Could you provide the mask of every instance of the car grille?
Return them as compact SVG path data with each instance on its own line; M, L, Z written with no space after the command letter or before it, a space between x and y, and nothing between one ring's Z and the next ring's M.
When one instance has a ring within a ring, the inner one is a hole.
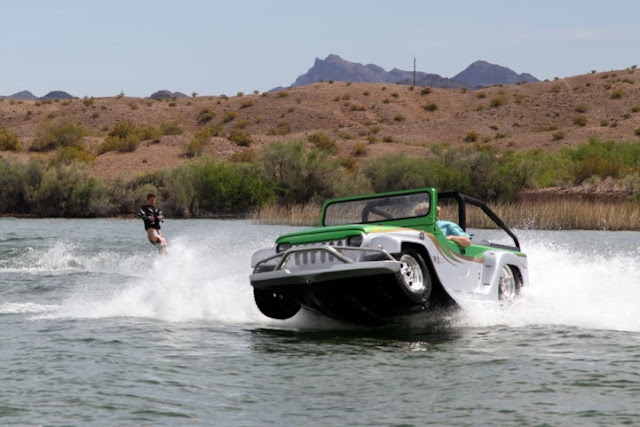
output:
M343 262L337 259L332 255L325 251L307 251L309 252L295 253L290 257L286 264L286 268L300 270L309 269L326 268L336 264L342 264ZM346 240L338 240L334 241L320 242L311 244L295 245L295 248L319 246L346 246Z

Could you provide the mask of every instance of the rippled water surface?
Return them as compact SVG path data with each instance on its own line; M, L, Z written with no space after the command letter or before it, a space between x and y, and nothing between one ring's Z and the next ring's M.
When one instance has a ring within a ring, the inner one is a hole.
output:
M134 424L159 425L376 425L473 424L530 425L639 423L640 411L640 232L558 232L516 231L528 256L532 286L524 290L519 301L506 309L477 307L435 318L418 327L354 328L304 313L284 323L265 318L255 309L248 279L251 252L272 244L275 237L293 227L257 225L247 221L167 220L164 228L171 245L168 255L160 257L147 242L141 222L133 220L52 220L0 218L0 423L47 425Z

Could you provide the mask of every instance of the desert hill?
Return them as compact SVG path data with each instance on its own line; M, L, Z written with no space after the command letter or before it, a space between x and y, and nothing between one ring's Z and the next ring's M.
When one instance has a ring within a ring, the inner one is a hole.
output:
M235 130L251 137L250 146L257 151L264 143L276 140L285 141L304 138L315 132L321 132L336 140L340 157L354 156L359 163L368 158L401 151L413 156L430 156L430 144L445 143L457 146L476 144L501 150L540 149L550 151L587 142L590 136L621 141L638 139L640 125L640 71L629 69L602 73L587 74L551 81L492 87L479 90L428 88L376 83L322 82L274 93L227 96L204 96L153 101L148 98L113 97L109 98L34 101L0 100L0 126L18 134L21 143L28 148L44 123L69 121L82 124L91 133L86 142L94 148L105 140L109 131L119 122L130 120L137 124L159 128L164 124L177 124L184 132L178 135L165 135L154 141L144 141L136 151L127 153L109 152L98 156L92 169L95 174L105 177L153 170L182 163L184 147L200 128L216 125L226 136L214 136L206 143L205 154L222 160L247 148L229 139L229 134ZM16 155L23 157L50 155L24 151Z
M509 68L489 63L485 61L476 61L464 70L452 78L453 81L459 82L470 88L478 88L492 86L497 84L510 85L516 84L520 82L531 83L540 81L529 73L518 74Z
M330 54L323 60L317 57L314 64L305 74L298 77L291 87L299 87L319 82L323 80L332 81L378 83L394 84L400 82L403 84L411 84L413 81L413 71L405 71L395 68L388 72L378 65L372 64L365 65L348 61L335 54ZM422 86L427 86L445 88L461 88L465 86L460 83L436 74L431 74L423 72L416 72L416 82ZM277 88L273 90L283 89Z

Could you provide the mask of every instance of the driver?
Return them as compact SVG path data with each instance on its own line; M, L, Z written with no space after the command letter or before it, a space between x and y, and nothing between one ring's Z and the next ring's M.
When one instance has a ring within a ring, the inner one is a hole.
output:
M440 229L447 239L456 243L462 247L467 247L471 245L470 235L465 232L459 225L453 222L441 220L437 220L436 224ZM438 216L440 213L440 206L438 206L437 210Z

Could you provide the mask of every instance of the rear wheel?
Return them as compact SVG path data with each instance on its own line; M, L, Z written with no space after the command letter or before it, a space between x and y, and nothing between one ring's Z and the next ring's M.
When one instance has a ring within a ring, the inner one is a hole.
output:
M278 293L272 291L259 289L254 289L254 299L258 308L265 316L276 319L282 320L290 318L297 314L301 307L298 303Z
M506 303L509 303L515 300L518 294L519 290L519 279L510 266L505 265L500 269L499 286L499 300Z
M426 303L430 296L432 291L432 284L428 269L421 255L413 249L404 249L398 260L401 262L401 268L398 280L400 288L404 294L411 302L421 304Z

